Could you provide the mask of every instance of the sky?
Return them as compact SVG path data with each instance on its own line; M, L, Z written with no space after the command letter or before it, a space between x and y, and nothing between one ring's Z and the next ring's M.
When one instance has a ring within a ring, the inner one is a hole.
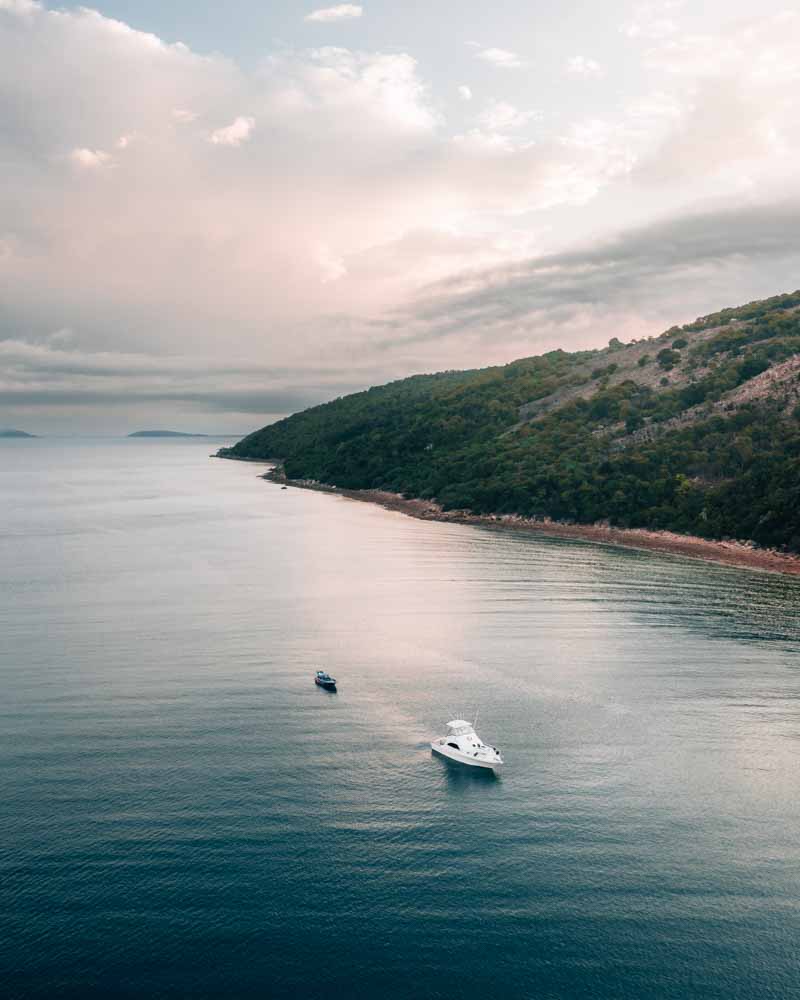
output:
M800 9L774 0L547 2L489 5L477 0L435 0L423 5L374 0L329 5L283 0L229 0L224 5L185 0L109 0L92 7L0 0L0 425L41 433L124 433L149 426L210 433L243 433L317 402L413 373L498 364L556 348L575 350L648 336L707 312L800 287Z

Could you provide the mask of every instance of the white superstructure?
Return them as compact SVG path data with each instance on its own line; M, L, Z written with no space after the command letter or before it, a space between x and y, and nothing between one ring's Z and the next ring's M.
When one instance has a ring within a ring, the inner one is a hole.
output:
M474 727L465 720L458 719L447 723L447 735L436 739L431 744L432 751L451 760L470 766L498 771L503 763L502 757L496 748L485 745L475 731Z

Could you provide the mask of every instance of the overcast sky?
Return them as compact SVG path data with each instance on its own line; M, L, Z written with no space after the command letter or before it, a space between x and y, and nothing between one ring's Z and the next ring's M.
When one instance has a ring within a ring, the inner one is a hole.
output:
M715 0L700 3L562 0L488 5L477 0L432 0L426 5L375 0L318 7L293 0L236 0L206 5L190 0L109 0L94 7L0 0L0 424L39 432L124 432L154 425L201 431L246 431L314 402L414 372L500 363L557 347L576 349L652 334L708 311L800 287L800 12L779 1Z

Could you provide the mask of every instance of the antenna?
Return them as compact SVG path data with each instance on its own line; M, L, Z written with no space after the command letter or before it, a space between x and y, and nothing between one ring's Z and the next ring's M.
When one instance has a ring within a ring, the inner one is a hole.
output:
M479 710L477 707L475 711L473 726L473 729L476 729L479 714Z

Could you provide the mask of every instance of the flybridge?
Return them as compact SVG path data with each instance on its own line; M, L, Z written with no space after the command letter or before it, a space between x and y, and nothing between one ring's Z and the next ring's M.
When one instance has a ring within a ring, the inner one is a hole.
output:
M454 720L447 723L447 727L451 734L455 736L458 736L469 733L474 733L474 729L471 724L464 720Z

